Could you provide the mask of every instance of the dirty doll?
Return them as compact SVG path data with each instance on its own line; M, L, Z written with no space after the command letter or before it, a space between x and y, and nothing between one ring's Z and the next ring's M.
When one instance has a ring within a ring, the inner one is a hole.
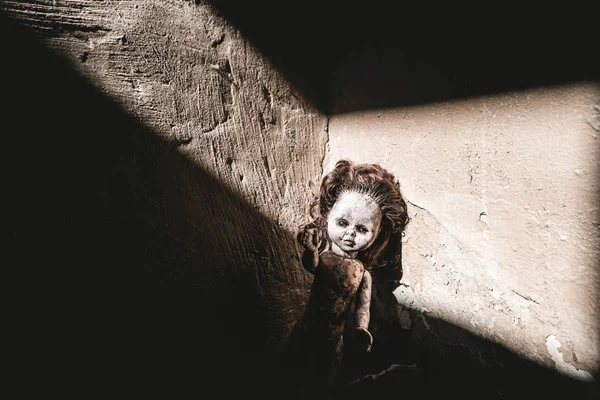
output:
M371 312L380 313L379 292L391 292L397 287L401 272L400 260L401 233L407 221L406 206L394 176L376 164L355 164L348 160L339 160L334 169L323 178L319 194L311 208L312 222L304 226L297 235L298 255L304 268L315 275L305 312L292 331L288 341L286 350L304 379L317 390L329 390L340 382L340 368L345 350L345 339L352 339L354 351L369 352L373 343Z

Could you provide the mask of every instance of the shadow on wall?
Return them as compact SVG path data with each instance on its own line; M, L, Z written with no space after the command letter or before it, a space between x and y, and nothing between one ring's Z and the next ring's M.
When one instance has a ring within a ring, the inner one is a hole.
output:
M28 32L0 15L1 51L7 61L2 64L4 117L7 172L4 189L10 235L9 250L10 269L18 273L24 284L14 301L20 306L14 313L20 352L12 369L23 372L31 390L66 393L157 394L162 390L172 398L182 391L199 396L217 390L221 399L241 394L284 399L294 388L278 387L276 353L267 344L272 336L285 334L286 319L273 295L278 289L268 287L270 281L298 287L303 284L286 275L263 277L263 273L277 271L268 262L296 264L292 238L203 170L178 153L176 145L157 136L79 76L76 71L37 42ZM421 380L401 379L396 375L387 387L384 379L369 389L364 381L360 388L382 396L384 389L414 389L413 393L459 395L473 384L473 361L463 352L454 353L430 336L431 344L421 338L417 327L413 327L415 340L413 352L408 355L429 372ZM517 391L516 385L542 382L527 379L529 372L543 378L544 392L550 395L570 390L580 395L586 388L525 361L516 361L508 366L509 376L489 374L485 378L507 388L505 394ZM287 302L296 301L300 310L304 298L288 290Z
M197 4L202 2L209 3L238 30L281 72L285 75L287 81L297 90L301 92L303 97L321 111L326 111L326 99L334 52L331 48L330 28L333 22L330 18L329 8L333 3L311 0L295 3L262 0L247 2L224 0L196 0Z
M413 310L407 310L413 321L409 331L403 331L405 336L403 342L391 347L390 352L395 363L384 369L365 371L366 375L354 381L338 398L348 400L352 399L383 398L393 394L397 396L417 397L427 399L453 398L470 399L520 399L527 400L536 398L553 399L597 399L600 394L597 373L595 383L579 381L560 374L554 370L542 367L513 353L500 344L490 342L448 322L427 317L421 313Z
M558 8L512 9L504 5L478 8L472 5L463 7L455 3L445 5L413 2L398 4L387 1L374 1L353 5L340 1L309 1L291 5L265 0L242 2L227 0L208 0L266 56L307 99L329 114L336 114L371 109L406 106L585 80L600 79L600 60L597 53L596 15L588 9L564 6Z
M25 308L18 313L19 339L28 341L17 361L30 371L32 361L49 386L79 393L154 393L159 389L167 389L171 395L182 388L198 394L217 387L225 399L242 388L251 393L261 390L277 356L273 344L287 334L288 325L302 308L307 281L302 281L302 270L297 261L292 237L176 150L178 145L162 138L132 117L82 77L69 64L46 49L27 31L0 14L1 48L5 61L1 68L5 158L8 177L3 181L10 238L8 260L14 260L11 269L23 275L25 286L18 299Z

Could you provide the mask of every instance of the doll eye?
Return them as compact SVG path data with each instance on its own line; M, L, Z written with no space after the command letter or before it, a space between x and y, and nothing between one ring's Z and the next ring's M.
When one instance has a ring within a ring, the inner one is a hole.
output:
M338 225L342 227L344 227L348 226L348 222L345 220L342 219L338 221Z
M363 233L363 234L368 232L368 229L364 226L359 226L358 228L358 232Z

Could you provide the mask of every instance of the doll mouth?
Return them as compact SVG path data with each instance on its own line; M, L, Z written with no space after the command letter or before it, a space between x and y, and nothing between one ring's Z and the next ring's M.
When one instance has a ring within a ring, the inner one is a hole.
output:
M351 240L343 240L343 242L346 246L353 247L355 246L355 242Z

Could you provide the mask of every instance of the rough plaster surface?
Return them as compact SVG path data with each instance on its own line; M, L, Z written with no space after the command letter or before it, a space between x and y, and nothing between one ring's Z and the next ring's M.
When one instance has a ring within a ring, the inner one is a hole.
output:
M403 250L404 283L395 293L401 305L449 322L489 340L503 344L520 355L583 379L600 367L600 320L598 300L600 277L598 262L600 255L599 171L600 153L597 125L600 86L590 83L548 88L421 106L334 115L329 122L329 151L324 162L324 171L328 172L339 158L349 158L359 162L378 162L396 175L409 206L410 221L407 228Z
M241 276L253 278L248 291L266 300L278 325L272 335L284 333L297 316L308 289L309 279L297 262L291 234L306 220L311 195L308 183L320 178L327 137L326 119L301 97L279 72L233 27L205 3L189 1L136 1L62 1L2 2L8 14L38 35L46 46L65 57L73 67L161 139L173 144L156 153L158 158L138 167L143 171L162 171L145 184L135 170L115 168L115 174L131 174L139 217L194 257L182 270L170 272L170 279L183 286L210 286L215 280L233 282ZM214 179L197 178L188 166L174 160L174 154L181 155ZM167 250L151 249L158 254Z

